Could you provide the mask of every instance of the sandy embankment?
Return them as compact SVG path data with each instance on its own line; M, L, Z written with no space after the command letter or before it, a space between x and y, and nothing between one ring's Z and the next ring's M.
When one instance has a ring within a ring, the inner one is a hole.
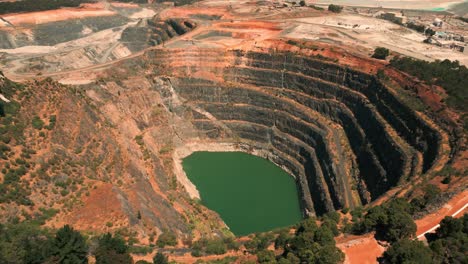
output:
M200 199L200 194L196 187L188 178L183 168L182 163L183 159L189 156L193 153L199 151L222 152L243 151L237 144L229 143L216 143L204 142L198 141L200 142L192 142L184 145L174 150L173 155L174 167L174 171L178 180L185 188L191 198L193 199L195 198Z

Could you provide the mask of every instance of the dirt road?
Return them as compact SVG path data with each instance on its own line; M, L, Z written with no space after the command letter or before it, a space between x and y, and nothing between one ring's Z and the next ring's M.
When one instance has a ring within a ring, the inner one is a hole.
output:
M354 264L377 263L377 258L381 256L385 249L385 248L378 244L372 234L353 238L351 238L336 245L346 254L345 264ZM446 216L461 217L464 213L468 211L468 189L455 196L446 204L436 212L428 215L421 219L415 221L417 228L416 236L420 241L425 239L424 234L435 231L439 226L440 221Z
M461 217L463 213L467 211L468 203L468 190L465 190L452 198L449 202L436 212L428 215L421 219L415 221L417 228L417 239L421 240L425 239L424 235L431 232L435 231L439 226L440 221L446 216Z

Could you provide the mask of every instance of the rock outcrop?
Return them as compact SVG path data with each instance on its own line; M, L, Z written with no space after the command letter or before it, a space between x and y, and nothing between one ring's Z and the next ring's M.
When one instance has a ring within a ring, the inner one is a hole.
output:
M156 46L164 43L174 37L182 35L192 30L197 25L193 22L188 20L178 19L169 19L164 21L160 21L156 18L147 21L143 21L134 27L128 27L122 32L121 41L125 43L130 50L135 51L141 50L150 46Z

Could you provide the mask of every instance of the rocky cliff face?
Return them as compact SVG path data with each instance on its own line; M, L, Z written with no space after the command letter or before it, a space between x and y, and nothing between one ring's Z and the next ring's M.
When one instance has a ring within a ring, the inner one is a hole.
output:
M296 178L302 194L304 209L311 214L320 214L337 209L367 204L394 187L429 171L439 159L442 138L439 130L427 122L396 97L393 91L375 76L339 64L329 59L278 50L260 51L233 50L223 53L211 50L187 50L168 53L157 51L147 55L154 64L156 74L168 74L174 90L188 108L196 109L189 118L194 126L204 133L207 138L218 140L235 139L267 150L274 154L274 162L288 169Z

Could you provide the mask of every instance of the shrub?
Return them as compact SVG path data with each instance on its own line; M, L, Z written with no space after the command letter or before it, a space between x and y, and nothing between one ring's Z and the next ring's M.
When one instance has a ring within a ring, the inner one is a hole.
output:
M340 13L342 11L343 7L338 5L331 4L328 6L328 10L335 13Z
M207 241L205 252L210 255L220 255L225 254L227 250L226 246L223 241L224 240L218 239L214 239L212 240L208 240L208 243Z
M225 242L227 240L221 238L209 239L203 238L193 243L192 248L192 256L198 257L204 254L213 255L221 255L226 253L228 248Z
M396 199L387 204L370 208L364 218L359 221L355 221L353 228L353 233L361 234L375 230L378 239L394 242L400 239L414 237L416 230L416 226L410 214L412 210L411 204L402 199Z
M270 263L274 261L275 259L275 255L273 251L267 250L262 250L257 253L257 259L259 263Z
M46 128L49 130L51 130L55 127L56 121L56 117L55 115L51 115L49 119L49 124Z
M316 10L322 11L325 9L318 6L314 5L312 5L308 6Z
M128 250L129 253L136 254L145 255L151 253L153 250L153 248L148 246L130 246Z
M441 182L441 183L445 184L449 184L451 181L451 176L448 176L444 178Z
M41 130L43 127L44 126L44 122L39 118L41 117L35 116L34 116L32 120L32 126L36 129Z
M461 218L446 217L441 221L440 226L432 237L428 236L429 245L433 252L436 262L441 263L467 263L468 258L466 252L466 247L468 239L468 214L463 214L465 215Z
M385 60L389 54L389 50L386 48L381 47L377 47L374 51L373 55L371 56L374 58L382 60Z
M153 260L153 264L168 264L169 262L168 263L168 258L163 254L159 252L154 256Z
M437 60L433 62L429 62L405 57L395 57L390 61L390 65L401 71L405 72L416 77L430 85L434 84L443 87L446 91L448 95L446 102L448 105L464 112L468 111L468 104L466 103L468 99L468 94L466 91L466 81L468 78L468 68L457 61L443 60L444 61ZM465 127L468 127L468 123L465 123Z
M135 135L135 140L138 145L142 146L144 144L143 140L143 136L141 135L137 135L136 137Z
M421 24L417 24L413 22L408 22L406 25L408 28L413 29L421 33L424 33L426 28L425 26Z
M87 256L88 248L84 237L80 233L69 226L65 225L64 227L58 230L52 244L53 253L51 258L59 260L60 263L87 263Z
M316 219L311 218L301 222L297 228L295 235L287 241L282 257L283 260L280 259L280 263L300 263L341 263L344 259L344 255L336 246L333 234L331 230L324 226L319 227L316 223Z
M285 231L280 232L278 236L276 238L274 243L275 249L284 248L286 245L289 239L291 239L292 236L290 235L288 230L283 230Z
M177 238L175 234L171 232L167 231L165 231L159 235L157 242L157 246L161 248L163 248L166 246L176 246L177 244Z
M425 246L422 242L408 239L404 239L394 243L386 252L385 251L383 257L379 260L385 263L421 263L428 263L426 264L434 263L431 250Z
M98 239L98 246L95 252L96 264L110 264L117 263L124 264L128 263L129 264L134 263L128 251L128 247L123 239L117 237L113 237L109 232Z

